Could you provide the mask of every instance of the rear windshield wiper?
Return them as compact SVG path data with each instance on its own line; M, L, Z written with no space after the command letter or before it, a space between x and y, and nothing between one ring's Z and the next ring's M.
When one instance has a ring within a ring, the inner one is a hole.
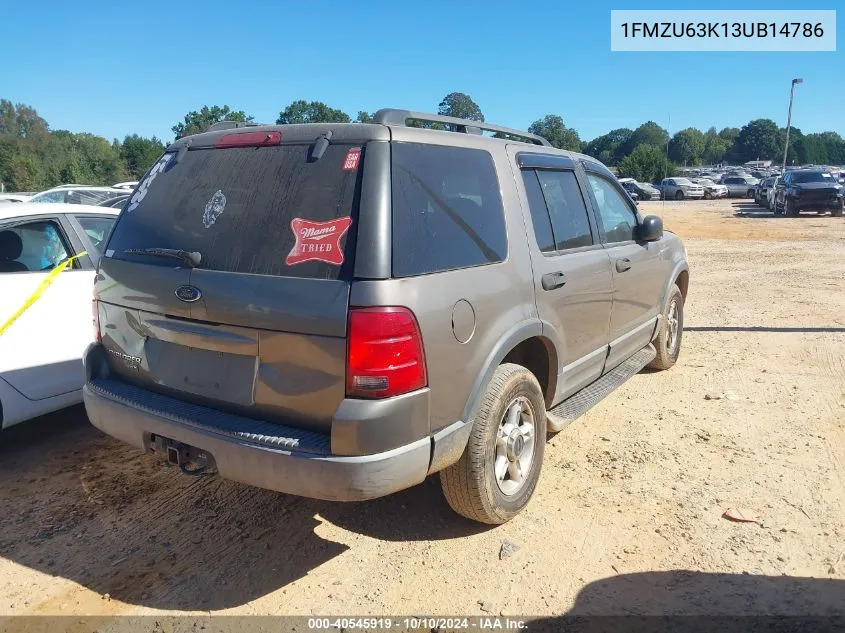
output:
M122 251L127 254L132 254L173 258L181 260L191 268L194 268L200 264L201 260L201 253L197 252L189 252L181 249L159 248L134 248Z

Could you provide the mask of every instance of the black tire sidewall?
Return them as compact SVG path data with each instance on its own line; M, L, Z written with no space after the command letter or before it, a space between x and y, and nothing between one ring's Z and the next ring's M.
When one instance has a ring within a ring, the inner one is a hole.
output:
M487 457L484 461L484 480L488 498L498 514L503 518L510 518L525 507L533 494L541 472L546 441L545 404L539 387L530 372L526 369L520 379L509 380L502 393L496 395L497 402L490 412L489 419L485 425ZM535 424L534 441L534 453L530 470L526 477L525 483L517 493L507 497L499 488L495 475L495 449L499 423L503 418L509 404L516 398L523 395L530 403Z
M665 316L667 335L668 337L668 319L670 312L671 305L673 300L677 299L678 311L678 338L674 350L669 352L669 357L673 363L677 361L681 350L684 325L684 302L682 293L676 286L670 295Z

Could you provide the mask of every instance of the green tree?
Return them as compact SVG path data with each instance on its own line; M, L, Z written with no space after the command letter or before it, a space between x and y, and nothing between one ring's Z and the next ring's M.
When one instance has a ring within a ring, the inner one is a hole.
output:
M667 159L663 150L659 146L648 144L642 144L637 147L618 164L618 171L620 176L633 178L641 182L657 182L663 178L674 174L674 165Z
M669 157L672 161L686 165L696 165L701 164L706 146L706 137L700 130L690 127L676 133L669 142Z
M777 160L780 155L782 159L783 143L780 131L776 123L769 119L756 119L742 127L735 141L731 155L736 162L745 162L755 160Z
M438 115L445 116L484 122L484 116L479 106L472 99L469 95L459 92L452 92L444 97L440 103L438 109Z
M296 100L281 111L276 123L281 124L322 123L346 123L350 122L350 117L341 110L330 107L324 103L319 101L306 102L305 100Z
M119 152L126 171L130 178L140 179L143 175L163 153L166 148L163 142L156 137L146 138L135 134L126 136L119 148Z
M561 116L548 114L542 119L533 122L528 129L530 133L539 135L545 137L555 148L579 152L581 151L581 142L578 133L573 129L566 127Z
M723 161L728 150L732 143L732 141L722 137L717 131L715 127L711 127L704 135L704 148L702 154L702 163L710 165L720 163Z
M358 111L358 113L355 121L359 123L371 123L374 117L374 113L370 113L366 111Z
M215 105L210 107L204 106L198 111L192 111L185 115L183 122L180 122L171 128L177 139L186 136L203 132L216 123L223 121L252 122L254 117L248 116L243 110L235 111L231 110L228 105L220 106Z
M46 134L48 130L48 123L39 116L34 108L28 105L20 103L14 105L10 100L2 99L0 103L0 134L7 134L20 138L31 138Z
M607 165L616 165L619 161L619 151L623 144L626 143L633 133L633 130L626 128L618 128L611 131L590 141L583 146L583 152L597 159Z
M615 158L619 161L626 156L632 153L634 149L641 145L650 145L662 148L664 152L669 139L668 132L656 123L652 121L648 121L634 130L628 139L621 145Z

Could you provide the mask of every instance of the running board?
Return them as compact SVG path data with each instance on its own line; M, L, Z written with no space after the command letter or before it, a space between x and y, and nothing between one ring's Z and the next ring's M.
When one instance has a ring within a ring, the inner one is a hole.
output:
M547 427L550 432L558 432L562 430L601 401L630 378L639 372L656 357L656 349L650 344L603 376L574 394L564 401L547 412Z

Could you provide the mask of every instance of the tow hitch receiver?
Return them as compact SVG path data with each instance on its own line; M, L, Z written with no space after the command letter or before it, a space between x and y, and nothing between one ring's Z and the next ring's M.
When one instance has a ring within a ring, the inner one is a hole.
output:
M154 452L163 454L167 463L179 467L186 475L200 476L206 474L212 474L216 472L216 466L213 456L203 450L160 436L152 436L150 444Z

